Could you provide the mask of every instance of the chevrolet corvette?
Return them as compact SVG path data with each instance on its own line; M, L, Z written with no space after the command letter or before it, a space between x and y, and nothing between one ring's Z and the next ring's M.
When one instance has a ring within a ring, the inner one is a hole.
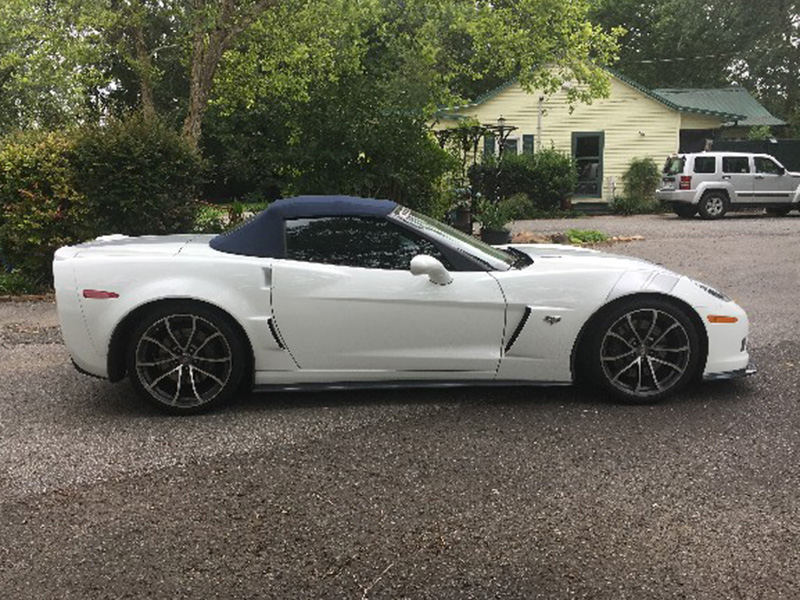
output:
M744 311L726 296L708 286L649 262L577 247L548 244L492 246L391 201L343 197L307 196L277 201L239 227L221 235L107 236L57 250L53 265L58 312L65 344L78 371L115 382L128 377L139 394L167 412L186 415L214 408L249 390L409 386L493 385L560 385L586 380L594 389L631 403L657 402L694 381L741 377L754 372L747 349L748 320Z

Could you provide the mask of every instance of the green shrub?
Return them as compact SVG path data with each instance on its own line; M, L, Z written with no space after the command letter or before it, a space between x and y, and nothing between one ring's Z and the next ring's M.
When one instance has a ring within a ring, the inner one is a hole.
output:
M651 198L641 198L625 196L614 197L610 203L610 209L613 214L622 215L652 214L664 211L659 202Z
M473 190L492 200L505 199L520 194L527 195L531 202L531 207L541 210L553 210L559 208L565 200L571 196L577 182L577 174L573 160L564 154L552 149L546 149L531 155L507 155L498 161L491 158L470 168L469 177Z
M115 121L101 127L90 127L69 132L20 134L6 139L0 146L0 261L5 269L13 268L20 277L50 282L52 254L58 247L87 240L102 234L119 233L131 235L160 234L192 230L199 210L194 199L201 176L202 164L197 154L174 132L156 121L147 121L137 116L124 121Z
M663 210L655 197L655 192L661 180L661 175L658 167L652 159L648 158L639 159L634 157L622 177L624 188L624 196L613 199L611 203L612 212L623 215L644 214L659 212Z
M135 115L123 120L116 120L104 126L87 127L77 132L72 163L76 180L76 186L86 197L88 207L100 230L106 233L121 233L129 235L164 234L189 230L194 223L197 210L195 201L202 177L202 162L198 154L174 131L159 121Z
M91 227L92 222L85 198L74 186L75 176L69 158L74 149L74 139L63 133L29 133L8 138L0 149L0 259L5 269L13 268L18 277L49 280L53 251L61 246L81 241L92 234Z
M482 229L494 231L507 230L506 224L512 220L513 216L511 211L511 207L506 200L494 201L484 198L477 203L477 213L474 218L481 223Z

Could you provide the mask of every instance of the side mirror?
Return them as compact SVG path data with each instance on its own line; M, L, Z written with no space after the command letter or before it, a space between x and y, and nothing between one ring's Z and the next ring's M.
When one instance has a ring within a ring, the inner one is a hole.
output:
M443 286L450 284L453 280L451 275L441 262L432 256L424 255L417 255L410 261L410 270L412 274L416 276L423 275L427 275L432 283Z
M787 172L786 171L784 167L778 167L778 175L783 175Z

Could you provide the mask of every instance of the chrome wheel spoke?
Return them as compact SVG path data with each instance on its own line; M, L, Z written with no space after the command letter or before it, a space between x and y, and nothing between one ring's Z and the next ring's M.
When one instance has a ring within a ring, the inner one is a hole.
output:
M232 361L231 357L217 358L206 357L200 356L194 356L192 360L195 361L200 361L212 363L223 363Z
M644 341L639 334L634 324L632 317L632 313L628 313L627 318L627 323L630 328L636 339L641 345Z
M661 384L656 374L653 364L652 357L648 356L647 359L649 369L654 383L659 391L663 389Z
M178 340L171 328L170 323L170 318L164 319L165 328L169 336L174 343L176 348L180 348L183 349L184 347Z
M175 394L174 395L172 401L173 404L177 404L178 400L180 396L181 388L183 380L183 374L184 370L183 365L180 365L179 368Z
M197 316L192 314L192 328L185 346L182 347L184 352L188 352L192 342L193 342L194 338L197 328Z
M684 346L676 348L656 347L651 347L652 352L686 352L690 350L689 346Z
M632 344L626 339L616 333L612 331L607 332L607 337L611 337L620 341L625 344L630 348L633 350L634 348L633 344Z
M169 354L172 358L177 358L177 355L170 349L159 341L151 337L147 336L143 336L141 341L146 341L156 345Z
M174 362L179 359L176 357L170 357L160 360L153 361L147 362L137 361L136 366L139 367L153 367L172 362Z
M198 392L194 375L194 369L190 367L189 370L189 376L192 389L195 398L198 402L202 402L202 398Z
M195 371L213 380L221 386L224 386L224 382L213 374L198 367L194 365L190 365L190 370Z
M616 376L612 380L612 382L618 381L621 376L626 372L630 370L632 367L641 362L641 359L638 357L618 372Z
M182 369L182 364L164 373L155 379L149 384L148 389L151 390L162 381L174 373Z
M662 341L667 334L671 331L680 326L680 324L676 321L670 326L665 330L664 330L658 338L652 342L651 347L655 346Z
M222 335L218 330L217 332L205 338L205 339L192 355L193 359L197 358L199 352L212 340L218 337L221 337Z
M601 360L609 362L619 360L628 356L635 353L634 348L628 351L618 355L614 356L601 357Z
M663 365L672 369L681 374L686 370L682 368L675 364L651 356L649 359L659 364Z

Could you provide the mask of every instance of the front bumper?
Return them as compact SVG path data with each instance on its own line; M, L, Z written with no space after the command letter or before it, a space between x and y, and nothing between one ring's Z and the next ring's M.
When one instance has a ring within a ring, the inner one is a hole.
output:
M758 370L754 363L750 362L745 368L719 373L708 373L704 375L703 380L708 381L729 380L742 378L756 374Z

